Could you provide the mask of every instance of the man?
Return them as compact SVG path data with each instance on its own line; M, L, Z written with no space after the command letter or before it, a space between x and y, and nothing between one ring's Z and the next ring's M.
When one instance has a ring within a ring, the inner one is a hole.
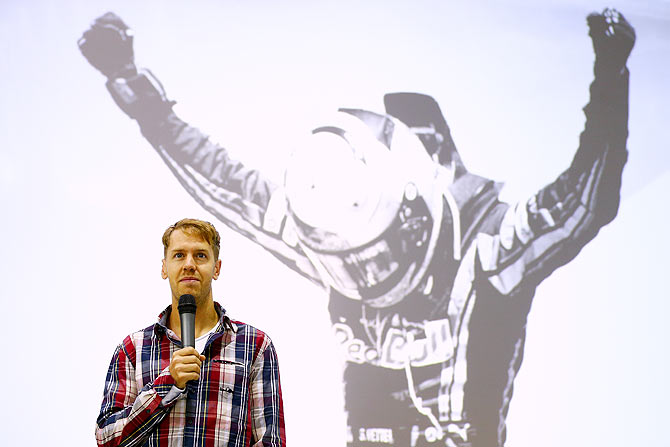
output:
M231 320L221 306L213 300L212 281L219 278L221 266L219 258L220 238L214 226L207 222L191 219L183 219L168 228L163 235L164 254L161 276L169 281L172 303L158 316L158 322L125 338L115 351L107 374L101 411L97 420L96 437L99 446L191 446L200 445L223 446L285 446L283 408L276 352L270 338L260 330L238 321ZM195 316L195 347L182 347L180 318L177 308L181 295L194 296L197 308Z
M258 172L230 158L225 149L175 115L162 87L150 71L135 67L131 33L121 19L110 13L96 20L78 43L85 57L108 78L107 87L120 108L139 123L142 132L193 198L226 224L264 247L289 267L327 289L333 329L345 355L344 383L350 447L375 445L489 447L505 445L505 421L513 391L513 382L522 362L527 317L537 285L553 271L568 262L617 214L622 170L627 158L628 76L626 62L635 41L634 29L617 11L609 10L587 17L596 57L590 103L585 107L586 123L573 162L555 181L514 205L499 201L500 184L466 171L437 103L430 97L407 92L385 96L386 114L343 108L331 122L312 131L312 145L294 153L281 186L270 183Z

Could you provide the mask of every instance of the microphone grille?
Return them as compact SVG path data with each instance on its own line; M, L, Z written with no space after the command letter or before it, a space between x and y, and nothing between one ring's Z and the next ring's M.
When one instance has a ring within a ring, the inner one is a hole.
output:
M196 313L196 301L194 296L190 294L186 294L179 297L178 310L180 314L185 313Z

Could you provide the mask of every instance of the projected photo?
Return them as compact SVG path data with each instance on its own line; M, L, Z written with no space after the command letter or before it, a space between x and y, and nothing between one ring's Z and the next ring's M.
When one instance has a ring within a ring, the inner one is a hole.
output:
M335 338L345 359L343 378L348 446L503 446L506 438L506 418L513 392L513 382L522 364L527 319L537 286L555 270L570 261L617 215L628 133L628 70L625 65L635 41L635 31L620 13L611 9L589 15L584 30L591 36L595 57L589 103L584 107L585 124L570 166L556 166L556 178L515 204L500 200L501 184L467 170L438 102L424 93L405 92L389 93L384 98L385 111L342 107L317 129L305 129L305 138L286 161L284 182L276 185L258 171L230 157L226 149L176 115L171 98L155 74L135 63L132 30L113 12L97 18L77 43L85 58L107 78L106 87L119 108L139 124L141 132L190 195L221 222L266 249L290 269L324 288L329 297L328 308ZM501 152L510 143L500 136ZM278 146L294 143L277 141Z

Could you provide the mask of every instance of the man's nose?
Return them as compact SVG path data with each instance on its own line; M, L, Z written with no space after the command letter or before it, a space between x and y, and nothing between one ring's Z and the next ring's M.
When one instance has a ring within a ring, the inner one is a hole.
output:
M186 255L186 258L184 264L184 269L190 270L194 270L195 268L195 260L193 256L191 255Z

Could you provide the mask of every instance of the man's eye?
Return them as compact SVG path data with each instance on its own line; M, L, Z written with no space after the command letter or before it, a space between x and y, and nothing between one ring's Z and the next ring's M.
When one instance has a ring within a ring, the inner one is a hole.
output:
M207 257L205 253L199 253L198 252L197 257L204 259Z
M181 253L177 253L173 256L176 258L182 258L183 256L183 254Z

